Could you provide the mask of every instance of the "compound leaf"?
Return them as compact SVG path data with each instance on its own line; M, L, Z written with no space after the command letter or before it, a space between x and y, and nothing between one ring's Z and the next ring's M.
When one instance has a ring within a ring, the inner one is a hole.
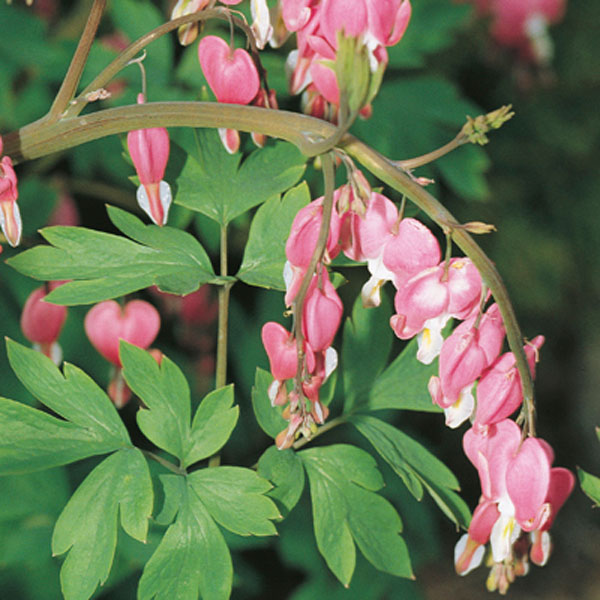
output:
M50 359L39 352L27 348L11 340L7 340L8 357L14 372L29 391L41 402L65 420L59 419L44 412L11 400L0 399L0 425L2 432L0 443L0 474L20 473L33 471L69 463L94 455L108 453L131 444L127 431L111 401L92 379L75 366L65 362L63 375Z
M170 490L177 490L179 503L176 520L167 530L158 547L146 565L139 583L138 600L197 600L200 594L204 600L227 600L231 592L233 571L230 553L222 534L189 482L182 485L170 485Z

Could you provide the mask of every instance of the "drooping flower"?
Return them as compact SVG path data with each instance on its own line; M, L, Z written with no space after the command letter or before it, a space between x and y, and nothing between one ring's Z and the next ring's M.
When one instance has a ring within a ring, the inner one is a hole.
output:
M29 296L22 310L20 323L24 336L35 345L34 347L50 358L58 365L62 360L62 351L57 341L67 316L67 310L65 306L53 304L43 301L50 290L43 286L34 290Z
M20 242L22 233L22 222L19 208L17 202L18 196L17 181L17 177L13 167L11 158L4 155L0 161L0 226L9 244L14 247L18 246ZM2 155L3 149L3 144L1 136L0 138L0 156Z
M236 104L250 104L259 92L260 81L257 69L249 53L240 48L234 50L222 39L216 36L206 36L201 41L198 47L198 55L200 64L207 81L218 102ZM239 150L240 139L237 130L220 128L219 133L222 141L227 151L232 154Z
M139 205L155 224L161 226L166 224L169 210L172 200L171 186L163 179L169 156L170 146L168 133L165 128L147 128L128 132L127 140L128 148L140 181L136 196ZM146 102L143 94L138 94L138 105Z

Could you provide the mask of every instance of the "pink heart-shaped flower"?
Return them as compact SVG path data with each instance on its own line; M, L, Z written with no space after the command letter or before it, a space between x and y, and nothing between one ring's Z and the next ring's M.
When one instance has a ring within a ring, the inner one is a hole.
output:
M252 101L259 91L260 83L257 69L250 55L244 50L239 48L232 52L228 44L222 39L216 36L207 36L201 40L198 49L199 61L207 81L218 101L223 103L248 104Z
M154 340L160 328L160 317L158 312L150 303L140 300L134 300L127 303L123 309L115 300L101 302L94 306L86 315L84 325L87 336L99 353L116 366L121 366L119 355L119 340L123 340L142 348L147 348Z

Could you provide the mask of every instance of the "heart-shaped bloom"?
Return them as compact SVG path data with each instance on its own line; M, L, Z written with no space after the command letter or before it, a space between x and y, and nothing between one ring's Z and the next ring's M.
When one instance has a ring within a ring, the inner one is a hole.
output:
M199 61L207 81L218 102L237 104L249 104L257 94L259 89L259 76L256 66L248 52L240 48L234 50L222 39L216 36L206 36L201 41L198 47Z
M123 308L114 300L108 300L95 305L87 314L84 321L85 331L90 341L102 356L117 367L121 366L119 355L119 343L121 339L144 349L149 347L156 337L160 328L160 317L158 311L148 302L140 300L133 300L127 303Z

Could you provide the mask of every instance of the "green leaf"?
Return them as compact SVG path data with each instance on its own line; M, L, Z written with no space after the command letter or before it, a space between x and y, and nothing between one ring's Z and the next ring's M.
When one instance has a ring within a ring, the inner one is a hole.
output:
M197 408L192 424L190 444L185 456L184 463L184 468L219 451L228 440L237 422L239 415L239 406L233 406L234 398L233 384L228 386L215 390L207 395Z
M137 422L144 435L158 447L183 460L189 446L191 411L189 387L183 374L171 360L164 356L160 365L156 361L148 352L124 341L120 341L120 355L125 380L134 393L142 399L147 408L141 408L137 414Z
M418 500L422 499L424 485L444 513L458 526L467 526L471 514L463 500L451 490L459 490L459 484L453 473L438 459L419 443L391 425L368 415L355 415L350 420L356 428L364 435L383 458L401 478L409 490Z
M128 385L143 401L147 408L140 409L137 415L137 421L141 430L154 444L178 458L184 468L218 451L228 440L237 421L239 408L233 406L233 385L212 392L206 396L199 406L190 427L191 410L189 386L181 370L167 357L163 357L160 366L148 352L121 340L120 355L123 366L123 373Z
M377 569L399 576L413 577L406 544L400 535L402 523L395 509L386 499L374 493L383 486L383 480L374 460L369 454L358 448L346 445L332 445L303 451L299 454L305 466L310 483L315 535L319 550L334 574L346 587L350 583L356 562L354 541L365 556Z
M231 592L233 571L230 553L222 534L191 485L172 485L171 489L178 489L180 494L178 511L176 521L167 530L158 547L146 565L139 583L138 600L197 600L199 593L204 600L227 600Z
M305 159L296 147L288 143L279 141L262 149L256 150L240 165L241 154L229 155L223 147L216 130L203 129L198 131L200 155L197 161L191 155L177 181L178 187L175 202L188 208L202 213L224 226L237 216L275 196L283 192L295 184L302 175L305 168Z
M391 348L393 336L389 323L391 308L387 296L382 295L382 305L377 308L363 308L360 294L354 304L352 316L346 320L344 327L342 350L342 356L344 391L344 412L350 412L355 406L367 400L371 388L375 380L386 364Z
M589 473L578 467L578 476L582 490L594 503L595 505L600 507L600 478Z
M57 288L47 296L47 300L57 304L72 305L93 303L125 295L156 284L162 291L183 295L193 292L202 284L216 280L211 264L203 248L190 234L167 226L145 225L136 217L114 207L109 207L108 212L115 225L140 244L120 236L78 227L48 227L39 231L52 246L37 246L19 254L8 261L15 269L35 279L48 280L74 280Z
M252 389L252 403L257 422L266 434L273 438L284 429L288 426L288 422L281 415L283 408L280 406L273 407L268 396L268 388L273 380L272 375L267 371L257 367L255 378L255 383Z
M299 210L310 202L310 194L307 184L303 182L286 193L281 201L278 196L272 197L259 208L252 222L242 264L237 276L247 284L285 291L285 286L283 278L283 269L286 261L285 244L290 232L291 224Z
M117 518L119 513L122 527L132 537L143 542L147 539L148 521L152 512L153 496L152 484L147 464L141 452L137 448L119 450L99 464L86 478L68 502L56 523L52 540L53 556L68 553L61 570L61 586L66 600L86 600L91 597L98 585L102 585L107 579L113 562L117 538Z
M64 376L49 359L40 353L7 339L9 361L16 375L30 392L44 404L63 418L59 419L44 412L14 401L0 398L0 474L22 473L39 470L69 463L91 456L110 452L131 444L127 431L108 397L87 375L72 365L64 363Z
M375 381L371 389L367 403L361 409L371 410L392 409L414 410L428 412L442 412L441 408L433 403L427 387L430 377L437 374L438 369L437 360L430 365L424 365L416 359L417 342L414 338Z
M283 509L284 518L292 510L299 500L304 488L304 471L301 460L292 449L280 451L274 446L270 446L263 454L258 462L258 473L273 484L274 488L269 491L269 496L277 501L279 507Z
M8 339L7 344L8 359L13 370L21 382L39 401L65 419L76 425L89 431L90 437L110 443L122 445L130 445L129 435L116 409L104 391L85 373L70 363L63 363L64 376L52 361L41 353Z
M0 440L0 475L27 473L70 463L92 456L109 452L123 445L114 441L110 442L95 440L88 430L51 416L46 413L11 400L0 398L0 429L2 433Z
M248 468L223 466L207 469L203 469L193 472L188 478L189 483L198 495L213 518L221 525L232 532L243 536L252 535L263 536L276 534L276 529L270 519L282 518L277 508L273 501L264 494L272 488L270 483Z

